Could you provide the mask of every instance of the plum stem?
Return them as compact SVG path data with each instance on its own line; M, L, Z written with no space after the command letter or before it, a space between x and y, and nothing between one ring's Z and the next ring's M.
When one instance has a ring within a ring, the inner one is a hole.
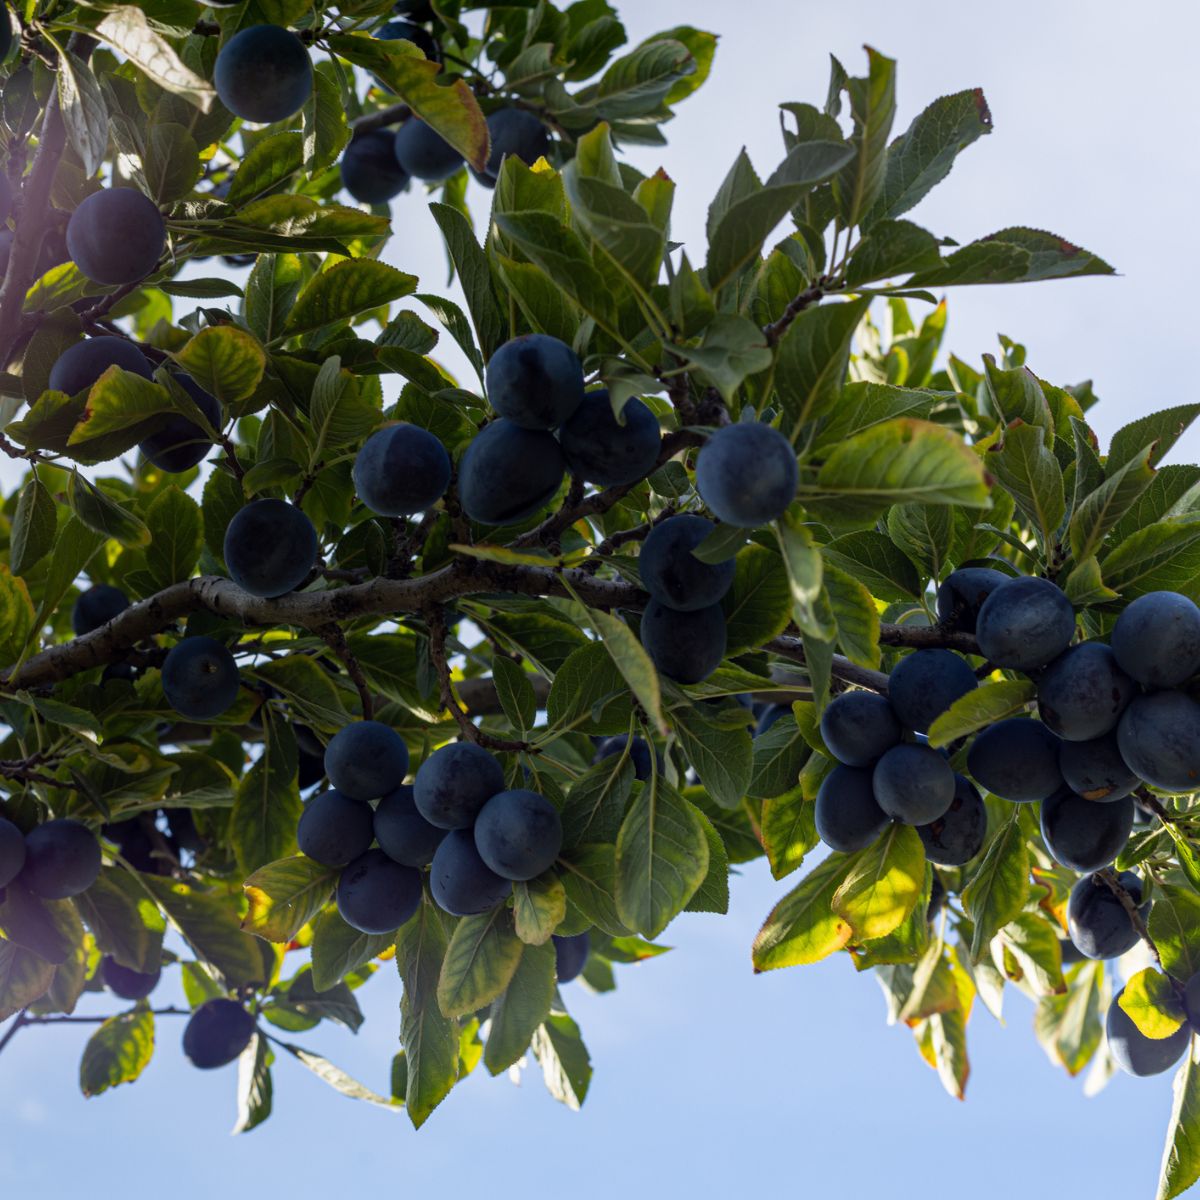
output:
M1100 879L1118 900L1128 915L1135 931L1149 949L1160 970L1165 972L1159 950L1149 932L1145 922L1140 913L1135 899L1121 883L1117 874L1110 866L1096 873L1096 878ZM1172 979L1172 985L1177 991L1181 991L1181 985Z

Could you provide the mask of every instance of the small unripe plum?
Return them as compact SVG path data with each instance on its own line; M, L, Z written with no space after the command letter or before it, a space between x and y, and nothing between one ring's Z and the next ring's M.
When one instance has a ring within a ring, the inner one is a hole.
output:
M230 999L219 998L206 1001L193 1012L183 1033L183 1051L195 1068L214 1069L235 1061L248 1046L255 1031L255 1018L240 1004Z
M651 747L644 738L634 736L629 751L629 758L634 768L636 780L644 782L650 779L653 771ZM627 734L610 736L600 741L593 758L593 763L597 763L607 758L621 756L629 739ZM664 766L661 753L656 749L652 752L657 759L660 773Z
M1098 642L1085 642L1069 648L1046 668L1038 680L1038 710L1043 722L1062 738L1072 741L1085 741L1100 737L1114 729L1123 711L1138 691L1137 685L1121 668L1109 647Z
M1059 761L1060 739L1039 721L1018 717L999 721L977 734L968 752L967 765L971 777L989 792L1004 799L1019 802L1043 800L1064 786Z
M982 848L987 832L987 810L978 791L965 776L955 774L954 798L946 812L933 822L918 826L917 831L925 847L926 858L931 862L945 866L963 866L976 856Z
M329 742L325 751L325 768L327 776L334 789L355 799L367 801L378 799L403 784L409 765L409 750L402 737L388 726L374 720L364 720L345 725Z
M395 157L395 134L388 130L376 129L357 135L348 144L342 154L340 168L343 186L356 201L369 204L383 204L409 188L410 179Z
M1133 948L1139 937L1130 916L1118 898L1101 878L1090 874L1075 883L1070 893L1067 909L1068 928L1072 942L1082 955L1092 959L1109 959L1118 957ZM1148 917L1153 902L1141 903L1143 892L1141 879L1134 871L1120 873L1119 883L1133 900L1143 921Z
M212 720L225 712L236 702L240 682L237 664L227 647L207 636L189 636L178 642L168 653L162 667L162 686L167 703L182 717L197 721Z
M525 881L535 878L554 864L562 845L563 831L559 811L540 794L526 789L514 789L496 794L482 807L474 826L476 846L484 863L501 877L515 881Z
M318 546L316 530L308 516L298 507L280 499L262 498L251 502L237 512L228 525L224 540L224 557L231 578L241 588L254 596L272 598L287 594L301 585L310 573L316 561Z
M95 834L80 822L69 819L55 819L37 826L25 836L25 860L19 881L36 895L44 899L59 900L74 897L91 887L98 877L101 866L101 849Z
M123 966L110 956L105 955L101 962L100 969L100 977L105 986L119 998L136 1001L149 996L157 985L161 977L161 967L149 973L138 972Z
M885 753L902 740L902 729L891 704L885 697L863 690L852 690L837 696L826 706L820 721L821 736L830 753L841 763L856 767L871 767Z
M1174 592L1160 591L1145 594L1133 600L1118 618L1111 635L1112 650L1122 668L1138 682L1152 688L1168 688L1180 685L1200 670L1200 609L1190 598Z
M339 914L352 927L366 934L388 934L405 924L415 913L421 902L422 890L421 875L416 869L396 862L379 849L370 849L344 868L340 875L336 891L336 901Z
M441 747L422 763L415 776L414 799L417 810L426 821L441 829L459 829L471 826L486 803L505 788L503 771L497 759L483 747L467 742L457 742Z
M282 26L263 24L243 29L223 45L217 57L213 73L213 82L220 100L234 115L255 123L268 124L284 120L298 112L309 98L313 87L313 68L307 51L297 36Z
M189 470L203 460L212 445L211 438L202 428L182 414L173 413L163 418L159 428L139 444L139 449L147 460L164 472L176 474ZM221 406L213 396L202 389L188 374L175 375L175 380L186 390L211 426L219 430L222 424Z
M404 122L394 136L394 154L401 168L410 176L428 182L440 182L455 174L463 165L463 155L429 125L415 116Z
M91 338L75 343L60 354L51 370L47 385L49 389L59 391L72 396L91 387L109 367L115 365L149 380L153 374L150 364L137 346L123 338L105 335Z
M661 447L661 432L657 416L640 400L631 397L624 405L620 423L613 414L608 391L603 389L586 393L582 403L560 431L559 438L567 466L571 472L587 482L603 487L628 485L643 479L655 469Z
M1036 577L1021 577L1007 580L991 593L980 608L976 626L976 635L982 655L996 666L1025 670L1041 667L1058 657L1069 645L1075 629L1074 609L1061 588L1049 580Z
M523 520L547 505L559 490L564 472L563 454L558 442L550 432L525 429L505 419L497 419L486 426L473 438L459 462L458 492L463 509L471 519L485 525L502 525Z
M18 826L6 818L0 817L0 888L7 887L20 873L25 864L26 858L25 838Z
M381 40L406 40L416 45L430 61L440 61L440 51L437 43L429 31L407 20L390 20L374 32L373 36ZM391 90L381 83L385 90Z
M876 801L887 815L906 824L917 826L926 825L944 816L954 800L956 790L955 775L946 759L935 750L920 744L900 744L887 751L874 766L872 778Z
M1180 691L1162 691L1136 697L1128 706L1117 727L1118 744L1122 757L1129 768L1150 785L1171 792L1190 792L1200 787L1200 704Z
M380 799L374 812L374 834L380 848L393 860L407 866L420 867L428 865L447 831L428 822L416 807L413 785L402 785Z
M889 818L875 800L871 770L839 765L828 774L819 788L814 809L816 830L822 841L836 851L851 853L871 845L889 823Z
M413 515L433 507L444 495L451 477L451 461L443 445L432 433L416 425L401 423L378 430L369 437L356 457L352 471L356 491L365 505L377 514L392 517Z
M330 790L313 797L305 806L297 827L297 844L303 854L322 865L341 868L366 853L373 839L373 813L369 804Z
M1126 764L1120 752L1115 731L1087 741L1061 741L1059 749L1059 764L1065 783L1075 793L1094 802L1116 800L1128 795L1137 787L1139 780Z
M943 649L920 649L902 658L890 674L888 688L890 702L901 724L918 732L925 733L936 718L944 712L958 699L977 687L978 682L973 671L965 659L951 651Z
M700 683L715 671L724 657L727 644L727 631L725 615L719 604L689 612L678 612L653 599L643 613L641 624L641 641L657 670L666 677L680 684Z
M1190 1046L1192 1034L1191 1025L1186 1022L1174 1033L1165 1038L1151 1039L1142 1034L1134 1022L1119 1005L1123 988L1113 999L1109 1007L1106 1020L1106 1031L1108 1046L1113 1058L1120 1069L1131 1075L1143 1077L1161 1074L1174 1066Z
M115 187L95 192L84 199L72 214L67 226L66 239L70 257L82 274L97 283L115 285L134 283L144 278L154 270L166 246L166 228L159 210L147 196L133 188Z
M572 981L580 975L585 966L590 950L590 934L586 931L579 934L566 936L552 935L556 956L556 976L558 984L564 984Z
M798 466L794 449L782 433L760 422L741 422L716 430L701 449L696 462L696 486L705 504L724 523L745 528L759 527L782 516L794 498L799 480Z
M510 155L530 166L549 154L552 144L549 132L535 113L509 106L494 112L487 118L491 149L484 172L472 171L474 178L486 188L495 188L504 159Z
M523 428L541 430L556 430L575 413L584 399L584 374L579 358L572 348L557 338L543 334L528 334L511 339L499 347L489 360L486 370L486 388L490 404L497 413Z
M694 514L683 514L671 517L655 526L645 539L637 562L643 586L655 600L678 611L691 611L719 603L732 586L736 565L732 558L720 563L704 563L692 553L716 528L712 522Z
M77 636L81 636L101 627L129 607L130 601L122 590L114 586L100 584L87 589L77 597L72 610L72 629Z
M1082 798L1065 788L1041 803L1041 829L1043 838L1051 854L1062 864L1080 872L1095 872L1111 864L1124 847L1132 830L1133 816L1133 800L1127 797L1117 801L1099 804Z
M992 568L966 567L951 572L940 586L937 593L937 613L939 624L951 631L974 633L980 608L991 592L1012 577Z
M448 833L435 852L431 866L430 885L434 900L444 911L456 916L473 915L488 911L504 901L511 892L512 882L503 878L489 868L479 854L472 829L458 829Z

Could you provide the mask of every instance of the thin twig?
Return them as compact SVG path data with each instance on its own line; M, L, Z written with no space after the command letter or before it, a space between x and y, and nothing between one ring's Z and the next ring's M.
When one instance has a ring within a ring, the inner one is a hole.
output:
M374 696L357 659L348 645L344 632L338 624L331 624L318 631L345 667L359 694L364 720L372 720L374 715Z
M1150 934L1135 899L1121 883L1119 877L1110 866L1095 873L1094 878L1101 881L1119 901L1129 917L1135 931L1140 939L1146 944L1159 968L1163 970L1162 959L1158 948ZM1181 983L1172 979L1172 984L1177 990L1181 990Z
M769 346L775 347L791 325L802 312L825 297L828 293L834 281L823 275L814 285L798 294L789 304L778 320L764 327L764 332Z

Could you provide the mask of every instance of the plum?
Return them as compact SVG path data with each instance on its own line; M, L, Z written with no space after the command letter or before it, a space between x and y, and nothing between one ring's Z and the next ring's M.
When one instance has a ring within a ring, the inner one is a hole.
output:
M71 619L72 629L78 637L100 628L129 607L130 601L122 590L114 586L101 584L92 586L79 594L73 606Z
M800 480L794 448L781 433L766 424L750 421L722 427L711 435L699 453L696 464L696 486L707 507L723 522L746 529L764 525L782 516L794 498Z
M142 192L127 186L102 189L86 197L70 216L66 232L66 242L70 257L81 273L94 282L111 285L134 284L154 271L166 246L166 227L157 206Z
M386 203L409 188L410 178L398 162L395 155L395 134L389 130L375 129L354 136L343 151L340 164L342 185L356 201L373 205Z
M409 765L409 750L402 737L390 727L374 720L361 720L344 726L329 742L325 751L325 768L327 776L334 789L355 799L367 801L378 799L403 784Z
M487 119L491 150L483 173L472 169L472 176L486 188L495 188L505 158L512 155L530 167L541 158L549 155L552 145L549 131L535 113L513 107L506 107L493 112Z
M380 798L374 813L374 834L380 848L393 860L407 866L420 867L428 865L447 831L427 821L416 806L413 785L402 785Z
M679 612L652 600L643 612L641 624L641 641L657 670L663 675L677 683L690 684L699 683L714 672L724 657L727 643L726 617L719 604L689 612Z
M214 998L200 1005L191 1015L183 1033L183 1051L194 1066L203 1069L214 1069L235 1061L250 1043L255 1031L255 1018L240 1004L228 998Z
M151 366L141 350L128 339L106 335L86 339L70 346L58 356L49 374L47 387L73 396L90 388L110 366L115 365L149 380L152 376Z
M1171 1068L1183 1055L1190 1045L1192 1033L1191 1025L1185 1022L1176 1032L1165 1038L1151 1039L1141 1033L1131 1018L1121 1008L1119 1002L1124 992L1123 988L1113 999L1109 1007L1106 1020L1106 1031L1108 1046L1113 1058L1120 1069L1131 1075L1142 1077L1160 1074Z
M1115 731L1101 737L1085 741L1061 741L1059 748L1059 766L1065 783L1077 794L1092 801L1105 801L1116 800L1128 795L1138 786L1139 780L1126 764L1120 752Z
M159 427L138 445L145 458L162 471L177 474L189 470L203 460L212 445L212 440L203 428L180 413L173 413L160 419ZM222 423L220 403L210 394L202 389L189 375L180 374L173 377L188 393L212 428L219 431Z
M442 747L424 761L415 776L414 799L417 810L426 821L442 830L466 828L474 823L484 805L505 787L504 774L499 762L490 752L469 742L457 742Z
M120 998L134 1001L146 998L153 992L161 977L161 968L148 973L139 972L123 966L110 956L106 955L102 958L99 971L101 980L108 989Z
M262 24L248 27L237 33L220 48L213 71L213 84L221 101L234 115L258 124L270 124L290 118L304 106L313 89L313 67L308 53L298 36L279 25Z
M986 790L1004 799L1020 802L1044 800L1063 786L1063 779L1059 764L1060 739L1040 721L1017 717L1000 721L978 732L968 751L967 766L971 777Z
M1156 591L1135 598L1120 615L1112 630L1111 645L1117 661L1129 676L1150 688L1171 688L1184 682L1200 670L1200 608L1189 598L1174 592Z
M395 157L402 169L411 177L430 182L441 182L457 172L463 165L463 155L430 126L414 116L406 120L395 133L393 141Z
M559 438L566 465L572 474L599 487L627 486L644 478L656 468L661 447L661 432L657 416L640 399L632 398L626 401L619 421L613 414L608 390L586 392L582 403L560 431Z
M1012 577L992 568L966 567L951 572L939 587L937 594L937 613L939 624L948 631L974 633L980 608L991 592Z
M580 975L586 964L590 949L590 934L586 931L576 935L552 935L556 958L556 976L558 984L564 984L572 981Z
M1133 948L1139 936L1130 916L1118 898L1102 879L1090 873L1073 885L1068 901L1067 918L1071 940L1082 956L1093 959L1109 959L1118 957ZM1126 871L1119 874L1119 883L1133 900L1143 921L1148 918L1152 902L1142 903L1143 888L1141 880L1135 872Z
M265 598L275 598L295 590L307 579L316 561L318 549L317 532L308 516L298 507L280 499L262 498L249 503L234 515L227 528L224 540L224 558L231 578L241 588L252 595Z
M6 818L0 816L0 888L7 887L20 873L26 861L25 838L18 826Z
M789 705L772 703L763 706L757 717L753 737L761 736L778 721L792 712Z
M1132 830L1133 816L1133 801L1128 797L1115 801L1101 804L1082 798L1064 788L1041 803L1041 829L1043 838L1051 854L1062 864L1080 872L1095 872L1112 863L1125 845Z
M1042 721L1059 736L1069 741L1088 741L1102 736L1115 728L1123 712L1138 691L1137 685L1121 668L1109 647L1098 642L1085 642L1069 648L1045 668L1038 680L1038 708Z
M390 517L414 515L433 507L445 493L451 477L451 462L443 444L430 432L416 425L401 423L380 429L371 435L356 456L351 474L359 497L373 512Z
M430 885L434 900L445 912L457 916L475 915L493 909L510 895L512 884L491 870L484 862L478 851L472 829L457 829L449 832L437 848L431 864Z
M554 864L562 845L563 831L559 811L543 796L527 789L515 789L500 792L489 799L480 812L474 826L476 846L483 861L496 874L513 881L525 881L535 878Z
M900 659L890 674L888 685L889 700L901 725L923 733L927 732L932 722L962 696L975 689L979 683L966 660L951 651L943 649L919 649Z
M841 763L855 767L873 766L883 754L901 741L903 732L894 710L887 698L865 690L852 690L835 697L825 708L820 721L821 736L829 752Z
M967 778L959 774L954 774L955 790L950 806L942 816L934 821L917 827L917 831L924 845L927 859L931 862L945 866L964 866L982 850L987 831L987 811L980 794Z
M926 825L944 816L956 796L955 774L946 759L937 751L918 744L900 744L887 751L873 767L872 780L875 797L880 808L890 817L907 824L917 826Z
M889 823L889 818L874 799L871 770L838 765L825 777L818 791L814 810L816 830L822 841L836 851L851 853L870 845Z
M305 806L297 826L297 841L300 851L314 861L329 867L342 867L364 854L373 840L373 813L369 803L346 796L335 790L329 790L312 798Z
M551 501L561 486L564 470L562 450L553 435L545 431L525 429L502 418L491 422L474 437L459 461L458 493L463 509L471 519L485 525L501 525L519 521L536 513Z
M1182 692L1167 690L1136 697L1128 706L1117 727L1118 746L1123 760L1136 775L1152 786L1170 792L1190 792L1200 787L1200 704Z
M168 653L162 665L162 686L167 703L182 717L196 721L212 720L227 711L237 699L240 679L236 662L227 647L208 636L188 636L181 640Z
M96 836L86 825L71 819L54 819L37 826L25 835L25 861L19 877L21 883L37 896L50 900L60 900L73 897L87 890L98 878L101 866L101 848Z
M528 334L508 340L494 352L486 367L486 388L489 401L499 415L526 429L537 430L554 430L563 425L575 412L584 400L584 373L578 356L571 347L557 338L543 334Z
M650 779L653 770L652 759L652 749L645 739L635 736L629 749L629 758L634 768L636 779L644 782ZM592 760L594 764L611 757L616 757L622 754L629 739L628 735L621 734L602 739L597 747ZM653 753L658 762L660 774L664 767L663 759L661 754L656 748Z
M692 553L717 528L712 522L694 514L682 514L671 517L655 526L646 537L638 558L638 567L643 586L655 600L677 611L694 611L720 602L732 585L737 564L733 558L717 563L704 563Z
M339 914L352 927L366 934L388 934L405 924L416 912L422 897L421 874L415 868L397 863L380 849L369 849L342 870L336 889L336 901Z
M1049 580L1036 577L1019 577L1005 581L994 589L981 606L976 623L976 635L981 654L996 666L1024 670L1041 667L1058 657L1069 645L1075 629L1074 609L1061 588Z
M382 40L407 40L419 48L428 60L440 62L440 52L437 42L429 31L407 20L390 20L374 32L373 37ZM380 84L390 91L385 84Z

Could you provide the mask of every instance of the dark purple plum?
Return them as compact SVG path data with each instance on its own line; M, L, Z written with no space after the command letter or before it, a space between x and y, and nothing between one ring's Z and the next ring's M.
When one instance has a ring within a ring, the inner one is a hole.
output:
M1200 670L1200 608L1189 598L1174 592L1160 591L1145 594L1133 600L1118 618L1111 635L1113 653L1126 673L1139 682L1150 688L1169 688L1183 683Z
M552 434L546 431L525 429L502 418L491 422L474 437L459 462L458 492L463 509L471 519L485 525L502 525L523 520L546 506L560 489L565 469L561 447Z
M308 52L298 37L283 26L260 24L243 29L225 42L218 53L213 73L213 82L220 100L234 115L258 124L269 124L289 119L304 106L313 89L313 68Z
M1024 718L1009 718L989 726L976 735L968 751L967 764L971 777L986 790L1004 799L1020 802L1043 800L1064 786L1059 763L1060 739L1040 721Z
M193 1065L202 1069L214 1069L235 1061L250 1043L255 1031L255 1018L240 1004L231 999L217 998L202 1003L191 1015L183 1033L183 1051Z
M105 955L101 962L100 969L100 977L105 986L119 998L136 1001L148 997L156 987L161 977L161 967L149 973L142 973L123 966L110 956Z
M380 799L374 812L374 834L380 848L393 860L407 866L420 867L428 865L447 831L427 821L416 806L413 785L402 785Z
M413 515L433 507L444 495L449 484L452 469L449 456L441 442L429 431L411 424L401 423L380 429L370 436L356 457L352 474L357 493L365 505L378 514L391 517Z
M180 413L173 413L160 419L159 427L139 444L139 448L147 460L164 472L177 474L189 470L202 461L212 446L212 440L203 428ZM218 401L198 385L189 375L181 374L173 377L188 393L213 429L220 430L222 423L221 409Z
M243 590L257 597L275 598L293 591L305 581L313 569L318 553L317 533L310 518L297 506L276 498L260 498L246 505L235 513L227 528L223 546L224 558L231 578Z
M651 748L644 738L635 736L630 747L629 756L635 771L635 778L643 782L650 779L652 772ZM592 762L597 763L607 758L616 757L623 753L626 744L629 740L628 735L621 734L602 739L597 747ZM662 754L655 749L654 754L657 759L660 772L664 769Z
M692 553L716 528L712 522L694 514L684 514L671 517L655 526L645 539L637 562L643 586L655 600L677 611L692 611L719 603L732 586L737 563L731 558L719 563L704 563Z
M136 283L154 271L166 246L166 227L157 206L143 193L133 188L114 187L100 190L86 197L73 212L67 225L66 240L70 257L81 273L94 282L111 285L122 285Z
M386 129L375 129L356 135L348 144L342 154L340 168L343 187L357 201L368 204L384 204L409 188L410 179L395 157L395 134Z
M1127 766L1140 778L1152 786L1170 792L1190 792L1200 787L1200 704L1182 692L1167 690L1139 696L1130 703L1117 726L1117 739L1121 755Z
M1139 785L1138 777L1129 769L1120 753L1116 734L1111 732L1101 737L1086 741L1061 741L1059 749L1059 766L1066 784L1074 793L1094 801L1107 801L1120 799L1129 794Z
M1041 803L1041 830L1046 846L1057 861L1079 872L1095 872L1109 865L1123 849L1132 830L1133 816L1133 800L1128 797L1112 802L1101 804L1082 798L1065 788Z
M474 915L493 909L510 895L512 883L494 872L485 864L478 851L472 829L458 829L448 833L435 852L431 866L430 879L431 892L436 903L446 912L456 916Z
M567 468L576 476L600 487L624 486L637 482L655 470L661 446L661 432L657 416L640 400L632 397L623 407L620 423L613 414L608 390L597 390L586 393L583 401L560 431L559 438Z
M641 624L641 641L657 670L663 675L677 683L690 684L699 683L714 672L724 657L727 644L727 633L725 616L720 604L690 612L677 612L653 599L643 612Z
M366 934L388 934L405 924L415 913L421 902L422 889L420 872L414 868L397 863L380 849L369 849L342 870L336 890L336 901L339 914L352 927Z
M0 888L7 887L20 873L25 864L26 858L25 838L18 826L6 818L0 817Z
M1024 670L1041 667L1057 658L1070 644L1075 628L1074 610L1062 589L1049 580L1036 577L1017 577L997 586L980 608L976 624L976 635L981 654L996 666Z
M390 727L374 720L362 720L344 726L329 742L325 751L325 771L334 789L356 799L369 801L379 798L403 784L409 765L409 751L402 737Z
M473 825L481 810L490 799L505 788L503 771L497 759L485 749L468 742L457 742L442 747L424 761L415 776L414 798L417 809L424 819L440 829L461 829Z
M564 936L552 935L556 956L556 976L558 984L564 984L572 981L580 975L584 968L590 951L590 934L586 931L580 934Z
M1038 679L1038 709L1042 721L1060 737L1070 741L1087 741L1103 736L1115 728L1122 713L1139 690L1134 681L1120 667L1108 646L1095 642L1085 642L1069 648L1045 668Z
M101 866L101 849L97 837L86 825L71 819L54 819L37 826L25 835L25 861L19 877L21 883L32 892L43 899L58 900L71 898L87 890L98 878Z
M939 624L949 631L974 633L979 611L987 597L999 586L1012 577L994 569L977 567L965 567L951 572L939 587L937 594L937 613Z
M760 422L745 421L718 429L702 447L696 462L696 485L705 504L719 520L738 527L752 528L764 525L782 516L794 498L800 480L795 450L782 433Z
M431 127L417 117L409 117L394 135L394 154L400 166L409 176L428 182L440 182L448 178L462 168L464 161L462 154Z
M100 628L129 607L130 601L122 590L114 586L101 584L95 585L80 593L73 606L71 621L73 631L78 637Z
M871 770L838 765L828 774L819 788L814 809L816 830L822 841L836 851L851 853L870 845L889 823L889 818L875 801Z
M48 388L71 395L90 389L105 371L113 365L147 379L152 378L152 370L149 362L138 347L125 338L105 335L91 338L75 343L60 354L51 369L47 384Z
M297 841L300 851L314 861L329 867L342 867L366 853L373 839L373 813L369 803L346 796L335 790L329 790L314 797L306 803L297 827Z
M873 789L878 806L890 817L909 825L922 826L937 820L948 811L956 795L955 774L946 759L937 751L918 744L900 744L887 751L874 766L872 776Z
M961 697L977 687L978 682L970 665L960 656L947 649L919 649L901 659L890 673L888 688L890 702L901 725L925 734L933 721Z
M557 809L543 796L527 789L514 789L497 793L482 807L474 826L474 836L481 859L496 874L513 881L525 881L536 878L554 864L562 845L563 832L561 819Z
M543 334L528 334L508 340L494 352L486 367L486 389L490 404L499 415L526 429L547 431L558 429L574 414L584 400L584 373L578 356L570 346L555 337Z
M238 696L240 678L236 662L227 647L207 636L189 636L181 640L168 653L162 665L162 686L167 703L181 716L189 720L206 721L220 716L234 704Z
M491 150L483 173L472 169L472 176L486 188L495 188L505 158L511 156L531 167L540 158L549 156L552 145L549 131L535 114L523 109L508 107L493 112L487 119Z
M1140 938L1129 915L1120 900L1101 878L1091 874L1083 877L1072 887L1067 908L1067 918L1071 941L1081 954L1091 959L1109 959L1118 957L1133 948ZM1120 874L1119 883L1132 898L1144 922L1148 917L1153 902L1142 903L1143 888L1141 880L1135 872L1127 871Z
M853 689L836 697L826 706L820 721L821 736L829 752L841 763L856 767L871 767L885 753L902 740L903 730L888 699L873 692Z
M1141 1033L1134 1022L1121 1008L1119 1002L1123 993L1123 988L1113 999L1109 1007L1106 1020L1106 1031L1108 1046L1113 1058L1121 1070L1131 1075L1142 1077L1160 1074L1170 1069L1183 1055L1190 1045L1192 1033L1191 1024L1186 1023L1177 1031L1163 1039L1150 1039Z
M967 778L955 773L954 797L946 812L933 822L916 827L924 845L927 859L931 862L945 866L964 866L982 850L987 831L987 811L979 792Z

